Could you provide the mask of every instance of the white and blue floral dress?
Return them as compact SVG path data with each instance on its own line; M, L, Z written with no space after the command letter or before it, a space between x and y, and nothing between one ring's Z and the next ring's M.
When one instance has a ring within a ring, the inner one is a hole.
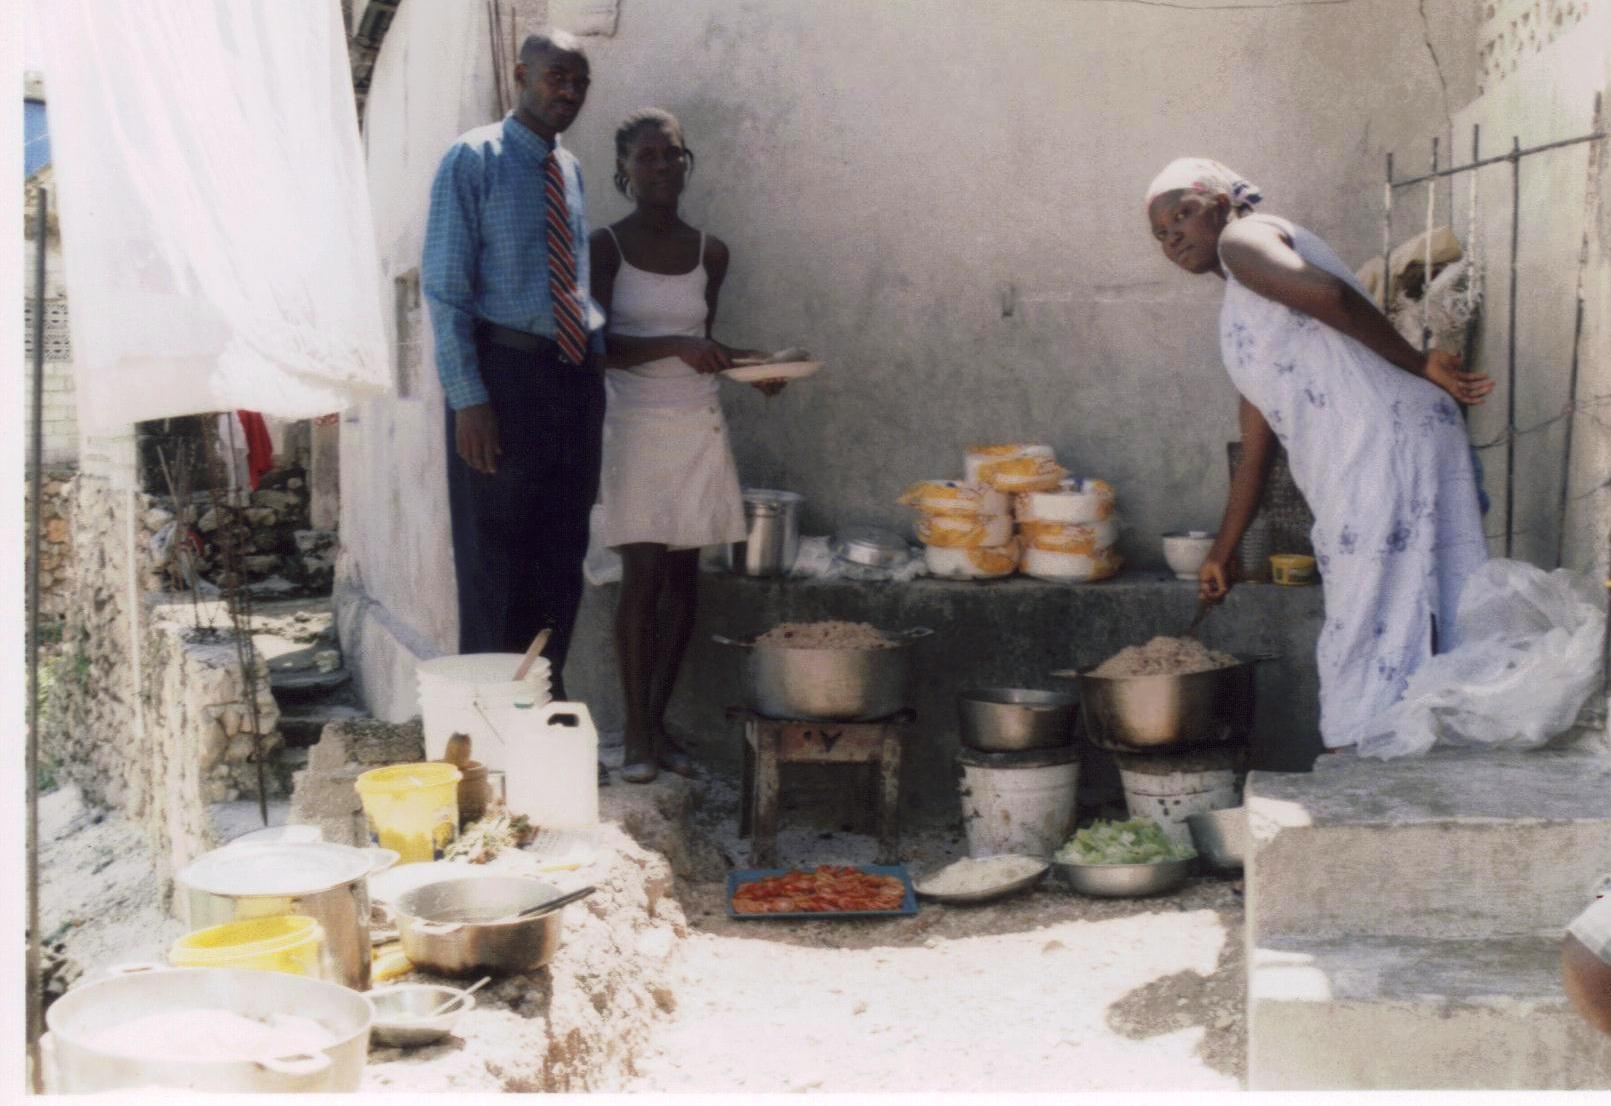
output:
M1323 579L1326 622L1318 642L1322 741L1329 748L1354 744L1370 730L1372 720L1401 697L1409 677L1431 653L1434 618L1440 652L1452 647L1459 590L1470 573L1488 558L1469 443L1458 406L1442 389L1387 362L1365 346L1315 319L1247 289L1228 273L1220 324L1223 358L1234 385L1262 414L1288 453L1292 476L1316 517L1311 537ZM1282 220L1253 215L1271 221L1289 236L1301 258L1365 291L1329 246L1311 232Z

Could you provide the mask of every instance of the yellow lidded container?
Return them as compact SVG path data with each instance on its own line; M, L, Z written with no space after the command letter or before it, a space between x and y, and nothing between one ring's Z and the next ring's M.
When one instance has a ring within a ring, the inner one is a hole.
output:
M463 773L454 765L440 762L420 762L373 769L360 775L355 784L363 807L372 844L399 852L398 865L442 859L445 849L457 838L458 816L457 789Z
M1269 557L1273 583L1286 586L1300 586L1315 583L1317 560L1311 556L1291 554L1276 554Z
M179 938L169 950L169 963L175 967L228 968L246 970L275 971L317 979L322 978L321 959L324 942L323 929L314 918L297 915L284 915L235 921L202 929Z

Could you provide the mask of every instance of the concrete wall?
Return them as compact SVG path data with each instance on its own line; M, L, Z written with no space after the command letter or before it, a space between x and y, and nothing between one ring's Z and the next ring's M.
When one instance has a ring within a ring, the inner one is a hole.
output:
M1507 459L1504 439L1508 406L1514 400L1516 425L1524 431L1514 439L1513 556L1554 568L1558 549L1568 567L1605 575L1611 496L1604 485L1611 467L1611 279L1611 207L1604 198L1611 175L1611 149L1575 145L1524 158L1520 165L1515 338L1517 355L1514 397L1510 393L1508 348L1510 337L1512 167L1505 163L1479 170L1475 183L1475 246L1485 272L1485 297L1474 364L1501 382L1490 402L1471 419L1473 440L1497 445L1481 450L1494 507L1487 524L1495 554L1504 552ZM1483 156L1504 153L1518 137L1524 149L1593 132L1595 95L1611 96L1611 13L1601 7L1585 13L1580 5L1539 3L1513 3L1484 25L1485 57L1496 56L1499 73L1486 79L1486 92L1456 115L1457 157L1469 161L1472 126L1479 126ZM1570 400L1579 280L1584 292L1582 335L1576 342L1579 411L1568 421L1558 417ZM1469 241L1473 224L1470 177L1454 189L1456 225ZM1565 480L1566 510L1562 517L1563 466L1570 426L1572 463ZM1544 9L1570 7L1557 24ZM1593 171L1601 180L1595 195L1588 192ZM1424 197L1413 196L1410 208L1424 211Z
M1311 226L1357 263L1380 247L1379 200L1385 152L1422 148L1477 91L1476 9L1460 0L1382 0L1237 11L1023 0L1016 3L686 0L676 5L623 0L613 36L589 38L596 84L568 144L582 159L596 226L627 211L610 189L614 125L632 108L657 103L680 115L699 160L685 215L727 239L736 258L723 299L720 335L738 344L804 344L829 361L828 371L768 402L749 389L728 388L725 400L744 482L789 487L807 494L806 531L820 533L853 520L908 521L893 499L910 480L960 475L964 446L979 440L1046 440L1075 471L1113 480L1132 530L1123 547L1133 563L1158 564L1160 531L1216 524L1226 486L1224 443L1235 435L1235 397L1220 363L1216 334L1218 282L1188 279L1163 261L1147 236L1138 201L1148 179L1170 156L1204 152L1237 167L1264 186L1271 209ZM343 644L358 660L367 701L384 718L413 714L412 660L453 646L455 634L440 405L422 314L404 297L398 306L400 383L409 397L359 407L342 425L342 565L337 596ZM376 64L365 122L373 202L386 272L403 298L418 260L429 179L452 137L497 115L484 5L463 1L402 6Z

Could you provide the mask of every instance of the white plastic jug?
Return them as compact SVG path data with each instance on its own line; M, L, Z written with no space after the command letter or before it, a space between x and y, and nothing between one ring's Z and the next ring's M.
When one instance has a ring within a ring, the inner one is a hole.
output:
M509 810L527 815L538 828L569 829L592 827L598 823L597 732L585 702L550 702L541 705L505 707L492 712L501 739Z

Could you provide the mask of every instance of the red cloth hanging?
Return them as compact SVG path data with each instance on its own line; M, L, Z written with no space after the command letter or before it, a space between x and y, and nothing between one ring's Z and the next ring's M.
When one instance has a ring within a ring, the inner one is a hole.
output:
M253 411L239 410L236 413L243 430L248 452L247 464L251 488L257 490L261 477L271 470L273 461L273 444L262 414Z

